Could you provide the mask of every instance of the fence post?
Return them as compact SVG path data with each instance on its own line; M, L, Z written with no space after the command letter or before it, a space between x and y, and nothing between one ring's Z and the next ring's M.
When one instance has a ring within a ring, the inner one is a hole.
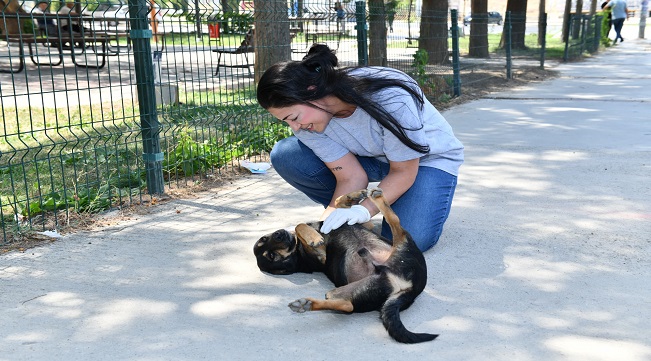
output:
M511 12L509 10L506 14L505 24L506 34L505 48L506 58L506 76L508 80L512 79L512 59L511 52L512 38L511 34L512 28L511 24L512 22Z
M541 44L540 65L540 69L544 69L545 58L546 48L546 41L547 19L547 13L542 13L544 14L541 14L543 27L539 30L542 32L541 37L542 42Z
M149 9L147 0L128 0L130 23L130 37L132 41L134 60L134 68L136 75L137 90L139 106L143 147L143 158L145 165L147 186L149 194L164 194L164 185L162 167L163 153L161 152L159 138L160 126L157 116L152 53L150 40L153 32L149 29L149 23L148 19Z
M642 0L639 24L639 27L638 38L643 39L645 38L645 30L648 12L649 12L648 7L648 0Z
M563 59L566 63L568 61L569 57L569 49L570 37L568 36L565 42L565 46ZM568 29L572 26L574 19L574 15L569 15L568 28Z
M580 51L579 56L583 58L583 54L585 50L586 52L586 42L587 28L587 24L586 15L580 15L581 22L580 23Z
M461 86L460 73L459 46L459 39L458 16L458 11L455 9L451 9L451 21L452 51L453 82L453 94L457 97L461 95L461 91L460 84Z
M364 66L368 64L368 50L367 35L366 12L366 3L363 1L356 1L356 27L357 33L358 55L358 66Z
M594 23L594 27L593 52L598 52L599 50L600 43L601 37L601 27L603 19L604 18L600 15L595 15L593 18Z

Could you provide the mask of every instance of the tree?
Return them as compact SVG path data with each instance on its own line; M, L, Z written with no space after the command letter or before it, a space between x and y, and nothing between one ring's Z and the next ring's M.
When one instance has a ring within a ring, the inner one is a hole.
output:
M471 5L471 10L472 18L470 26L469 52L469 56L481 58L489 58L488 37L488 11L487 0L472 0Z
M369 0L368 4L369 8L369 57L368 65L372 65L387 66L387 39L386 16L383 0Z
M597 0L591 0L590 12L590 16L594 16L596 14L597 8Z
M575 21L574 23L573 30L572 28L573 39L577 39L579 36L581 28L581 21ZM583 1L581 0L576 0L576 8L575 13L578 17L582 14L583 10Z
M289 21L286 0L256 0L254 4L254 21L255 27L254 40L255 62L255 81L257 82L266 69L277 62L291 60L291 41L289 29Z
M17 18L6 18L0 21L0 34L17 34L21 33L19 23ZM0 9L2 9L2 12L6 14L25 14L25 12L22 8L20 3L16 0L0 0Z
M448 0L423 0L422 7L420 26L419 49L425 50L428 54L428 60L429 64L444 64L449 62L448 47Z
M546 16L546 1L544 0L540 0L539 5L539 11L538 32L538 45L542 45L544 40L543 37L544 32L542 31L546 26L546 20L545 22Z
M562 36L564 42L568 41L569 28L568 30L571 13L571 10L572 0L566 0L565 8L563 17Z
M526 49L525 41L526 19L527 0L508 0L506 12L510 13L511 23L511 47L514 49ZM507 29L505 25L500 44L500 47L504 47L506 40L506 33Z

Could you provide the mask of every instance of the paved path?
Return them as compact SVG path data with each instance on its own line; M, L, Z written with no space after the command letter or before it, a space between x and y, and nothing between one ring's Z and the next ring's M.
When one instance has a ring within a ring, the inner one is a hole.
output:
M441 333L435 342L408 346L390 340L375 313L348 315L332 313L291 314L286 304L299 296L322 296L332 285L320 274L307 274L279 277L258 272L251 250L256 239L266 232L317 217L321 210L273 174L248 176L226 188L157 206L150 212L97 231L73 234L47 246L0 256L0 360L378 360L641 361L651 359L651 288L651 121L651 42L630 40L585 62L559 65L562 77L456 107L444 113L467 149L453 210L439 245L425 254L429 268L428 287L411 308L401 313L403 321L412 331Z

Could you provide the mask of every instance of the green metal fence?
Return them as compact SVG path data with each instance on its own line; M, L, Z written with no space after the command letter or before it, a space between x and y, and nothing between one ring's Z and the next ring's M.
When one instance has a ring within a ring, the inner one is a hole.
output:
M464 83L475 81L486 64L507 64L500 24L488 24L489 59L471 58L470 26L455 12L427 12L403 6L374 8L361 1L345 3L345 18L339 20L329 2L305 0L300 10L291 3L273 11L259 12L246 6L224 11L215 3L179 3L142 0L129 0L128 4L79 2L67 14L56 14L61 3L51 3L43 14L34 8L35 3L1 2L0 47L0 110L3 122L0 132L0 220L3 246L35 231L58 229L80 216L120 206L143 203L170 187L182 187L237 167L239 160L264 158L276 141L290 135L289 129L274 120L255 102L255 58L282 47L289 47L288 58L300 60L313 42L324 42L335 48L343 66L388 65L412 74L434 102L443 102L463 92ZM279 15L287 21L290 43L256 47L250 29L272 24ZM545 53L537 46L515 54L513 66L538 62ZM439 52L418 49L424 44L438 44ZM77 31L60 28L63 23L78 25ZM444 59L432 66L432 57Z

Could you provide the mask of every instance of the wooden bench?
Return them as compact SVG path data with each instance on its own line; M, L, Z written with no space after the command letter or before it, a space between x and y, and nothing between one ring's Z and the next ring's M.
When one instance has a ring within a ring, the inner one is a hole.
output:
M419 37L408 37L404 38L407 40L407 48L415 47L419 47L417 45L415 46L412 45L412 42L417 42L419 41Z
M306 32L305 36L307 44L308 43L317 43L320 36L326 37L331 36L329 37L336 36L337 38L337 43L338 45L340 41L343 34L342 32L336 31L317 31L313 32Z
M232 68L246 68L251 76L252 74L250 67L256 65L249 60L248 54L254 52L253 35L253 29L250 29L246 34L244 39L241 43L239 47L219 47L211 50L214 52L218 53L217 67L216 68L215 75L219 75L219 71L221 67ZM242 54L245 60L244 64L233 63L229 64L222 63L223 54L234 55Z
M18 69L0 69L0 73L19 73L25 68L25 57L24 46L27 45L31 61L38 66L57 66L63 63L64 50L70 50L70 54L73 64L79 67L102 69L106 64L107 48L107 44L112 37L105 35L93 35L87 34L81 35L58 34L58 36L38 37L31 35L7 35L3 38L9 43L19 44ZM45 45L52 49L57 49L55 53L48 51L47 56L51 58L54 54L59 60L55 62L41 62L36 59L40 54L34 54L34 46L37 44ZM85 54L90 47L98 59L102 59L98 63L92 64L88 62L84 63L79 63L76 58ZM81 50L76 54L75 49Z

